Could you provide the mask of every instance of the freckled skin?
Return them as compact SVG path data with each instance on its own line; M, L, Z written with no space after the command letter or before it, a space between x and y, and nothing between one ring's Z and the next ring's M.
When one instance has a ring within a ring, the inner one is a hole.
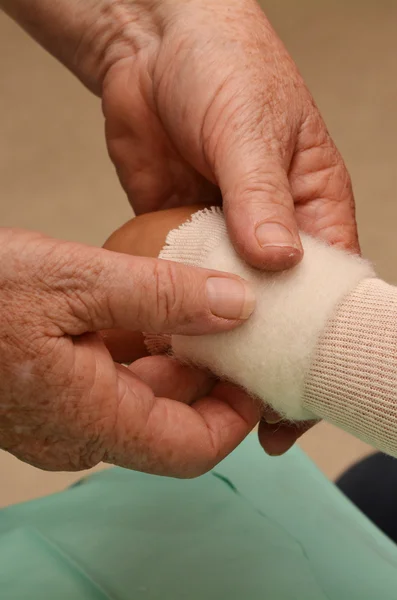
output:
M101 98L106 124L106 142L121 182L137 214L205 202L223 204L229 234L238 253L253 266L276 271L294 266L302 257L298 229L358 253L353 195L349 175L311 96L290 56L254 0L155 0L78 2L74 0L2 0L1 6ZM100 338L99 330L125 329L136 331L167 326L189 327L200 309L189 294L200 276L179 268L161 266L147 258L133 263L77 245L69 245L32 234L2 231L0 239L0 446L29 462L48 469L79 469L103 459L134 468L180 476L191 476L208 469L236 446L258 418L242 395L216 386L211 403L199 399L192 407L156 396L150 390L152 357L127 370L115 364L103 341L119 361L127 353L136 360L143 347L138 333L127 349L108 331ZM254 232L265 223L283 226L289 242L278 247L270 234L259 242ZM146 235L136 252L155 256L171 216L153 246ZM222 325L202 313L195 333ZM175 375L175 364L162 365L165 381ZM130 241L127 236L119 250L128 254ZM177 310L170 315L168 307L176 302ZM26 376L17 377L17 364ZM190 390L184 401L193 402Z
M127 349L136 361L128 368L114 361L122 358L118 337L112 346L108 342L113 330L137 332L141 330L195 332L227 329L238 324L209 314L204 293L206 280L213 273L149 258L128 256L117 252L117 238L125 251L130 239L124 228L112 237L113 252L54 240L30 232L2 229L0 237L0 447L28 463L47 470L76 470L90 468L101 460L143 471L179 477L192 477L207 471L231 451L253 428L260 415L252 400L233 386L214 382L209 375L181 365L167 357L141 357L137 333ZM138 219L134 224L135 236L139 241ZM141 231L146 237L146 224Z
M156 16L165 27L153 37L151 47L113 63L104 80L102 94L108 149L123 186L137 214L202 202L223 205L231 239L239 253L253 266L274 270L290 268L300 260L298 229L354 251L359 252L354 210L354 199L347 169L297 68L256 2L249 0L231 0L213 3L208 0L196 0L172 4L172 10L154 2ZM273 246L271 236L265 248L261 248L254 235L257 225L264 222L281 223L294 237L298 249Z
M157 257L165 243L169 231L175 229L188 220L192 214L209 206L203 205L189 206L160 211L140 216L127 222L110 236L104 247L111 250L133 255ZM282 421L279 415L269 408L265 408L258 431L260 442L266 452L272 455L279 455L284 453L294 444L296 440L315 424L315 422L301 422L297 424ZM143 339L143 335L138 332L132 333L118 330L106 331L105 344L114 351L121 360L129 363L148 355ZM166 394L166 388L163 381L159 388L162 394Z

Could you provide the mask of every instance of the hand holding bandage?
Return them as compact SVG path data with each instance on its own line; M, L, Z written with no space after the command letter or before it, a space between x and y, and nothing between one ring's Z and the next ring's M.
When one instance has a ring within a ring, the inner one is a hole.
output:
M375 278L373 269L366 261L303 235L305 258L295 269L281 273L265 273L250 268L236 255L228 238L222 214L217 208L196 213L188 221L185 216L167 236L167 242L160 253L160 257L188 264L235 273L247 279L256 289L257 306L253 316L238 330L207 336L172 336L170 343L173 355L182 361L209 369L218 376L237 383L291 421L323 418L343 428L386 452L397 455L397 330L397 289ZM158 338L148 338L149 347L158 347Z

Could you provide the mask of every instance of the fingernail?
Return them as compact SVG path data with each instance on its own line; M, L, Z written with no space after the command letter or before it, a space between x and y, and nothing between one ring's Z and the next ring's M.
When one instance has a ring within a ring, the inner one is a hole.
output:
M216 316L227 319L247 319L253 312L255 305L255 297L254 293L250 287L241 281L227 278L228 277L211 277L207 280L206 287L207 296L211 312Z
M269 406L265 404L262 408L262 414L261 419L266 423L270 425L276 424L282 421L283 421L283 417Z
M265 416L264 419L267 424L271 425L279 423L283 420L281 417L273 416Z
M275 458L283 455L285 452L284 450L274 449L266 449L265 451L270 457L274 457Z
M256 235L258 242L261 247L267 247L271 246L276 247L289 247L295 249L300 249L300 245L289 230L284 226L278 223L270 222L266 222L259 225L256 229Z

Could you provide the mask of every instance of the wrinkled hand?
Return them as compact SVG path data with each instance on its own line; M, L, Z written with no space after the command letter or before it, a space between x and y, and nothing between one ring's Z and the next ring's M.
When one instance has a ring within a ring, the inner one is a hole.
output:
M245 285L239 278L148 258L137 258L75 244L61 242L28 232L0 229L0 447L36 466L51 470L76 470L90 467L101 461L149 472L184 477L197 475L211 468L240 442L260 418L258 407L242 392L225 384L214 385L208 376L162 357L139 360L129 369L115 363L97 331L108 328L131 330L174 331L193 334L230 329L239 323L229 311L239 312L236 291L243 290ZM229 294L223 284L218 298L213 275L231 283L235 291ZM223 307L229 313L226 318L219 317ZM214 299L218 317L212 313Z
M302 256L298 229L358 252L352 190L346 168L296 67L254 0L98 0L83 3L76 0L52 2L48 0L1 0L0 5L67 66L92 90L102 97L109 151L132 204L138 213L183 204L201 202L223 202L230 235L235 247L248 262L260 268L277 269L293 266Z
M137 213L199 201L223 202L230 235L237 249L248 262L257 267L277 270L297 264L302 255L298 229L354 251L358 251L353 196L348 172L295 65L254 0L226 0L216 3L205 0L141 2L139 15L130 8L131 20L135 14L136 23L130 24L127 11L122 32L123 49L108 70L103 83L103 101L108 147L121 181Z
M109 152L133 207L138 214L168 207L199 202L222 203L231 238L238 252L253 266L274 270L294 266L302 257L299 230L359 253L352 188L346 167L328 132L321 116L293 61L254 0L227 0L220 2L197 0L149 3L143 0L138 5L148 24L134 40L133 51L128 50L129 33L123 28L123 43L128 46L109 69L103 83L103 103ZM281 454L311 425L269 424L262 421L259 431L260 442L269 453Z

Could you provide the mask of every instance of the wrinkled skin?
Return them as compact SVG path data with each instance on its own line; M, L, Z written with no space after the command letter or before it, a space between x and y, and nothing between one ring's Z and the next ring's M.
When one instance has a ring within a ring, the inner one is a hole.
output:
M144 214L135 218L126 223L109 237L104 247L113 251L135 256L152 257L157 257L164 245L169 231L177 228L189 219L194 212L204 209L206 205L193 205ZM163 376L166 384L168 366L173 363L164 357L158 362L158 357L148 357L148 352L143 340L143 335L138 332L128 332L120 330L102 331L102 337L107 347L117 361L124 363L135 362L132 368L139 364L139 369L152 370L152 365L159 369L156 374L158 385L160 390ZM258 431L261 444L267 453L273 455L280 455L289 449L301 435L316 423L312 422L294 424L283 421L277 413L269 407L264 407L261 402L261 420ZM211 388L213 382L209 374L201 373L203 384ZM188 375L195 379L198 375L197 370L190 370Z
M24 461L47 470L76 470L88 468L102 460L137 470L179 477L192 477L207 471L239 444L261 416L255 403L239 390L225 384L215 384L206 375L160 357L135 362L129 369L114 362L98 331L112 329L192 332L229 329L237 323L216 317L209 312L205 294L205 282L214 272L204 270L190 271L182 265L126 256L81 245L61 242L23 231L0 230L0 419L0 447L12 453Z
M333 243L358 252L353 199L349 175L312 98L294 64L256 3L249 0L231 0L217 3L197 0L182 3L160 4L155 13L157 28L133 55L127 52L109 68L103 84L103 101L108 147L121 181L137 214L172 206L202 202L220 202L222 197L230 235L238 250L248 262L260 268L277 269L292 266L302 257L297 228ZM262 222L282 223L291 234L291 244L279 247L270 232L267 237L268 247L261 248L255 237L255 228Z
M223 202L230 235L237 250L253 266L275 270L291 267L302 258L298 229L358 252L352 191L346 168L292 60L253 0L91 0L83 3L77 0L0 0L0 4L102 99L109 151L133 207L140 213L198 201ZM202 300L203 275L175 266L166 271L156 263L117 257L82 246L67 245L25 233L2 232L0 236L0 446L31 463L47 469L81 469L103 460L146 471L179 476L194 476L210 468L238 444L261 416L251 401L234 388L216 385L209 393L201 375L169 362L158 365L154 359L142 359L127 369L115 363L97 332L101 329L187 331L193 322L201 332L232 326L215 322L201 312L190 291ZM297 430L289 425L260 425L261 443L274 454L281 452L296 439ZM257 226L272 222L271 229L261 230L260 244L255 236Z
M273 270L294 266L302 257L298 230L303 231L354 252L359 252L352 189L347 169L327 130L323 120L295 65L256 3L250 0L232 0L220 2L195 0L181 3L153 3L153 26L134 42L139 52L125 52L108 70L103 86L103 100L108 148L122 183L137 214L200 201L223 204L230 236L238 252L253 266ZM273 454L283 453L310 425L268 424L263 421L258 432L263 448ZM260 246L255 236L256 227L263 222L282 224L290 234L290 241L281 241L273 227L267 234L264 247Z

